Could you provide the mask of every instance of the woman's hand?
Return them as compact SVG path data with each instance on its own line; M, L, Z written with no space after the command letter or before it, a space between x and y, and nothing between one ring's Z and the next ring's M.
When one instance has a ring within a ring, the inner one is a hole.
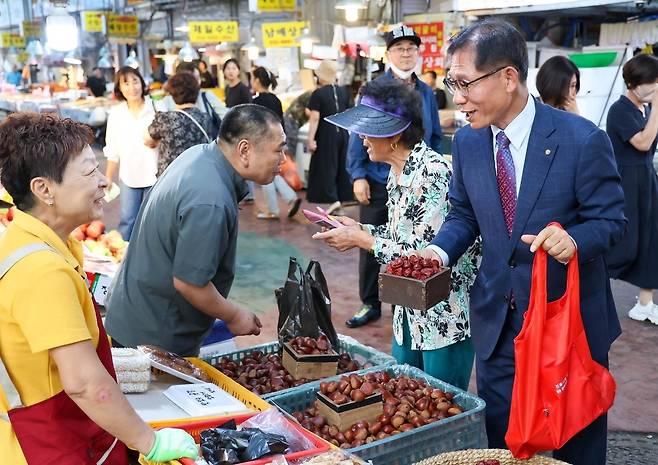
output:
M345 216L333 216L333 215L330 217L338 221L342 224L346 226L355 226L359 227L359 223L355 220L349 217Z
M576 99L573 97L567 97L564 104L564 110L578 115L580 114Z
M317 142L314 140L310 140L308 141L307 142L307 146L310 153L315 152L317 148Z
M372 250L374 242L374 238L366 231L361 230L357 223L353 225L347 226L313 234L312 238L318 240L324 240L330 246L342 252L349 250L355 247L359 247L365 250Z

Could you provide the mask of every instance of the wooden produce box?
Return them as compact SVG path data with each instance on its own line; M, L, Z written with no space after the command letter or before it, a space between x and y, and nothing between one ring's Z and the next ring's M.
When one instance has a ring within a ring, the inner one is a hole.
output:
M299 354L292 349L289 342L283 344L283 353L282 364L287 371L296 379L304 378L311 380L331 377L337 375L339 354L334 352L330 354L303 355Z
M426 310L434 306L438 303L448 298L450 293L450 268L442 268L439 273L425 280L420 280L408 277L394 275L383 272L379 274L379 299L383 302L419 310Z
M324 416L329 424L334 425L343 431L358 421L366 421L373 424L383 412L383 401L381 393L378 392L370 396L359 402L351 401L341 405L337 405L325 395L318 391L316 394L316 406L320 414Z

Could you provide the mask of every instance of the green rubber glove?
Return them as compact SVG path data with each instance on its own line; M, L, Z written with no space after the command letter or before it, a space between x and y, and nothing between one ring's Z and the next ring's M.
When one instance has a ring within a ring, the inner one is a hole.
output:
M184 457L194 459L198 458L198 448L192 436L183 430L174 428L165 428L155 432L155 438L153 446L146 458L147 461L162 462L166 462Z

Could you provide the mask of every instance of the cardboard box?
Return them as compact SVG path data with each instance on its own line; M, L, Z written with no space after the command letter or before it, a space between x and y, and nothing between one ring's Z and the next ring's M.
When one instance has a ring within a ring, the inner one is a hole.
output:
M412 308L418 310L426 310L434 306L438 303L448 298L450 293L450 268L442 268L440 272L426 280L420 280L408 277L400 276L384 273L379 273L379 297L381 301L392 304Z
M316 406L320 414L324 416L329 424L334 425L343 431L358 421L367 421L370 423L377 421L377 419L383 412L383 401L381 393L378 392L366 398L362 401L358 402L351 401L341 405L337 405L326 396L318 391L316 394Z
M339 354L332 352L331 354L309 355L303 355L299 354L292 349L289 342L283 344L283 355L282 364L295 379L306 378L304 379L312 380L335 376L338 370L338 364Z

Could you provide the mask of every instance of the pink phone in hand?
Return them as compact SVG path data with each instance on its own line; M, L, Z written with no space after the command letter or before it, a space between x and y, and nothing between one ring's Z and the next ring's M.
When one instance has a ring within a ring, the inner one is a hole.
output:
M323 210L319 207L316 208L322 213L318 213L305 209L302 210L304 216L312 222L328 229L332 229L342 227L344 225L329 215Z

